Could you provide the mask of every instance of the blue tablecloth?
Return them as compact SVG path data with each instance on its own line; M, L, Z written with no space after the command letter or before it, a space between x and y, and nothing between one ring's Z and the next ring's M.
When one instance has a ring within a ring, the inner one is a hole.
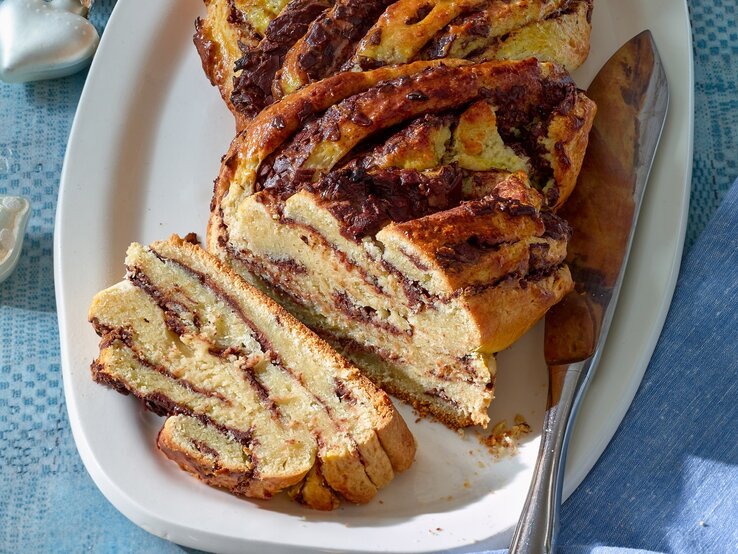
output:
M682 273L665 331L632 408L601 460L562 510L562 551L610 553L613 546L663 552L738 552L738 389L734 381L738 371L736 343L738 314L738 185L725 197L738 172L738 15L735 0L690 0L696 75L695 151L689 225ZM68 134L85 77L84 73L68 78L25 85L0 85L0 193L29 197L34 208L17 272L0 287L0 552L179 552L183 549L146 533L121 516L94 486L77 453L66 416L61 379L52 264L52 237L59 177ZM91 20L102 31L114 1L97 0ZM713 217L725 196L721 211Z

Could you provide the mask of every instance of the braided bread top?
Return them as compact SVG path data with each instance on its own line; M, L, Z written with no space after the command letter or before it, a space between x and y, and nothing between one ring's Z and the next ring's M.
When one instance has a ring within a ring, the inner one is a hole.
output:
M423 60L446 59L467 59L478 61L535 57L543 61L553 61L570 70L579 66L588 55L592 0L290 0L264 0L260 2L237 0L209 0L207 17L198 20L195 41L202 58L204 68L213 83L217 84L241 128L262 109L283 96L341 71L359 71Z

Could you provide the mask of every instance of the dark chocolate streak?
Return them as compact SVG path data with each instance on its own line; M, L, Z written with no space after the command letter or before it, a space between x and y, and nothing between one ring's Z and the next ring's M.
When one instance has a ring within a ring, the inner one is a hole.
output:
M245 431L233 428L222 424L205 414L195 412L189 408L175 402L171 398L160 392L156 392L148 394L139 394L136 390L131 390L132 394L142 400L145 408L161 416L184 415L195 418L205 425L210 426L231 437L232 439L249 448L254 442L253 429L251 428ZM256 458L253 453L250 453L255 468L256 466Z
M211 448L208 444L203 441L192 439L190 439L190 444L194 449L202 454L207 455L213 458L216 462L219 458L219 454L216 449Z
M380 350L345 337L339 337L327 331L320 331L321 336L348 359L352 361L360 367L366 354L373 358L373 363L380 363L384 360L392 360L397 358ZM398 388L393 390L394 384L382 381L380 376L367 374L379 387L386 389L388 393L396 395L420 410L431 409L434 403L431 398L423 399L405 394ZM494 389L494 376L491 381L482 383L484 390L490 391ZM440 397L435 393L440 390L436 388L427 396L432 397ZM466 362L461 358L460 363L464 364Z
M464 13L451 22L451 25L466 27L463 35L453 35L447 32L449 27L432 39L424 49L420 56L422 59L437 59L444 58L448 56L451 45L458 40L467 41L476 37L488 38L491 30L488 15L483 11L473 11L470 13Z
M360 39L366 34L386 8L393 0L338 0L333 9L322 14L311 25L305 37L305 50L298 55L298 64L312 82L322 79L337 72L341 66L351 58Z
M457 115L449 113L443 115L433 114L426 114L412 120L401 130L392 129L389 136L385 137L380 133L376 138L377 146L365 156L360 159L358 163L368 171L377 165L377 160L390 156L401 149L407 152L408 146L419 141L424 144L433 133L445 127L449 128L449 135L444 144L444 151L448 151L458 119Z
M461 242L447 244L438 248L435 252L435 258L439 265L449 271L461 270L464 264L471 264L477 262L485 253L497 250L507 244L512 244L512 241L505 241L486 236L472 235ZM505 213L513 217L528 217L534 219L539 218L548 223L554 231L566 223L555 214L547 213L545 217L532 205L522 203L517 199L491 194L481 199L462 203L461 207L471 216L477 216L495 213ZM557 237L552 234L543 236L555 239L563 238L563 235Z
M486 40L486 44L491 44L503 42L508 38L509 34L498 36L490 36L492 30L488 14L482 10L477 9L459 16L450 24L464 29L463 34L452 35L448 31L448 27L433 39L424 49L420 56L423 59L437 59L447 57L452 44L457 41L469 41L477 36ZM579 0L564 3L562 7L543 18L548 21L567 14L576 13ZM591 24L592 3L590 0L587 18ZM469 56L474 56L486 47L482 45L481 49L470 53ZM523 27L518 27L515 31Z
M117 341L127 345L132 343L132 336L130 330L122 327L112 328L101 323L98 318L92 318L90 322L95 330L95 332L102 338L99 345L100 351L108 347Z
M282 272L294 274L299 275L307 274L308 272L307 267L293 259L289 258L283 259L271 258L271 257L267 260L275 266Z
M333 171L314 184L309 186L335 218L342 223L340 232L347 239L358 241L362 238L376 233L389 222L404 222L450 208L458 204L461 198L462 173L455 165L441 167L432 173L406 169L375 169L369 172L357 166Z
M269 354L273 364L291 377L302 386L301 382L297 375L284 363L266 338L244 314L235 300L223 291L206 275L199 272L177 260L165 256L151 249L152 253L158 257L164 263L169 262L174 264L198 278L202 285L210 290L229 304L234 311L257 336L253 336L261 346L263 351ZM322 406L336 431L340 431L341 427L332 410L325 402L303 385L304 390L318 403ZM352 443L361 463L365 466L364 461L361 457L356 441L351 437ZM260 386L255 389L258 395L261 388L268 398L268 391L261 382ZM262 398L262 402L273 403L273 400ZM252 373L248 373L252 376L256 376Z
M156 364L141 355L133 345L125 345L130 349L138 363L174 381L181 386L193 392L204 396L218 399L228 406L232 405L232 401L217 391L209 390L196 385L188 380L183 378L176 377L172 372L162 365Z
M152 283L146 274L140 268L134 267L127 267L128 278L133 284L141 289L149 295L163 312L166 326L177 335L182 335L193 330L188 328L190 323L186 321L180 316L184 313L192 313L192 320L191 325L199 331L201 323L197 314L189 309L187 305L166 295ZM191 304L194 302L187 298L183 290L176 291L186 298Z
M571 14L576 13L579 4L585 1L588 5L587 19L588 23L591 23L591 17L593 8L593 4L592 0L571 0L565 3L562 7L555 11L545 18L546 20L558 18L563 15L567 15Z
M225 293L207 276L178 261L164 256L151 249L152 253L164 263L175 263L179 268L196 277L201 284L227 303L247 326L267 357L273 357L274 355L268 340L243 313L235 300ZM277 406L269 396L268 390L265 386L252 371L252 365L247 359L242 365L244 379L256 393L263 405L277 417L281 418L281 414ZM140 287L155 300L162 309L172 303L162 291L156 287L144 273L138 268L129 268L129 278L135 285ZM242 356L246 353L241 350L234 348L228 348L221 352L217 346L213 345L208 349L211 354L221 357L228 357L232 355ZM165 319L168 327L178 334L187 331L178 318L165 315Z
M538 211L533 205L524 203L518 199L499 195L494 192L480 199L468 201L462 204L463 209L471 216L477 216L489 214L496 212L506 213L514 217L534 217L538 215Z
M543 269L551 265L546 260L546 256L550 249L550 245L547 243L534 243L529 245L529 272L534 272Z
M361 368L361 360L355 356L369 355L382 361L392 363L408 363L395 353L371 345L359 342L347 336L337 334L326 329L315 329L317 333L332 346ZM438 369L433 369L428 373L442 381L456 382L460 379L469 384L479 384L476 372L471 368L469 354L457 359L457 365L448 364ZM374 382L378 386L382 387L382 382ZM460 373L464 377L459 377ZM487 385L485 380L483 384Z
M433 8L433 6L428 4L421 4L417 9L415 14L405 20L405 25L411 26L420 22L426 18L429 15Z
M227 16L227 22L233 25L241 26L249 24L248 23L245 16L241 10L236 7L234 0L226 0L229 7L229 12Z
M147 394L141 392L124 381L108 373L104 365L96 359L91 366L92 377L96 382L126 395L131 394L140 400L146 409L161 416L184 415L198 419L205 425L209 425L230 436L235 440L248 448L253 442L253 428L245 431L223 425L205 414L195 412L191 409L174 401L163 392L155 392ZM182 380L176 380L180 385Z
M286 289L283 284L293 282L289 273L284 273L276 272L266 266L262 260L258 259L250 252L245 249L239 250L229 243L225 245L225 249L231 259L236 261L244 266L248 272L264 283L263 287L270 286L298 306L304 306L302 297L298 297Z
M532 90L524 84L490 90L486 95L495 107L498 131L504 143L518 153L527 156L531 162L530 181L540 190L554 175L550 163L546 158L547 150L541 139L546 137L551 119L557 114L566 115L573 108L577 92L576 86L570 78L555 79L545 78L540 81L540 86Z
M105 371L105 365L101 363L96 359L91 364L90 368L93 380L102 385L112 389L121 394L126 396L132 393L127 387L127 386L120 381L115 379Z
M269 391L265 386L262 381L258 379L253 370L252 364L245 363L241 365L242 376L244 379L256 393L261 403L277 418L281 420L282 416L281 412L278 406L270 396Z
M122 328L109 328L102 325L95 318L92 323L96 331L102 338L100 346L101 350L110 347L115 343L120 343L129 349L138 363L143 366L158 373L175 382L184 388L207 397L216 398L228 405L232 405L231 401L219 392L206 389L199 386L186 379L175 376L170 370L159 364L154 363L142 355L134 345L130 330Z
M336 395L340 402L345 402L349 404L355 405L357 401L356 397L354 396L350 389L347 388L344 381L334 376L334 390Z
M376 293L389 298L389 295L382 287L376 278L368 274L364 268L352 262L349 258L346 253L339 249L336 245L331 242L314 227L283 216L280 223L291 226L304 229L311 239L318 242L324 248L332 250L339 261L349 272L354 271L358 272L364 282L373 289Z
M451 273L461 271L465 265L476 263L486 253L497 251L506 244L512 244L509 242L493 241L489 242L482 237L476 235L472 235L463 242L441 246L435 252L435 259L440 266Z
M388 322L380 319L377 315L377 310L369 306L360 306L354 303L348 295L344 292L333 292L333 303L337 310L345 315L347 318L374 326L389 332L394 335L404 334L410 336L414 335L412 327L404 331Z
M213 483L212 478L218 476L222 470L218 453L201 441L190 440L190 446L204 454L209 454L216 457L208 464L202 464L200 459L195 459L188 451L175 448L170 448L160 440L163 427L157 438L157 446L168 458L176 463L184 470L194 474L207 483L216 486L222 486L217 481ZM248 489L250 483L259 473L258 469L253 466L254 457L245 449L243 453L253 467L245 471L239 471L227 470L228 476L238 481L232 492L238 496L243 489Z
M526 289L530 283L542 280L552 275L562 268L565 264L562 263L558 264L549 264L542 267L529 268L528 273L522 274L514 272L502 276L497 279L487 283L462 288L457 290L450 296L442 300L446 302L461 296L472 296L483 293L487 290L509 282L517 282L521 289Z
M438 398L454 406L459 406L458 402L449 397L444 391L437 388L432 389L428 390L424 393L425 395Z
M430 267L423 262L418 256L413 253L409 252L402 248L400 250L405 257L418 269L421 271L429 271Z
M235 63L235 71L242 71L234 80L234 85L231 101L236 110L251 118L274 101L272 93L272 83L277 72L282 65L287 52L306 32L311 22L332 6L331 0L292 0L268 26L263 39L254 50L243 47L243 56Z
M431 293L417 281L409 279L406 275L393 265L383 259L380 261L382 268L397 278L402 287L411 309L418 311L424 309L428 306L432 306L435 302L440 300L440 297Z
M213 345L209 345L208 350L209 354L224 359L230 359L231 357L248 359L249 355L243 348L230 346L224 349L220 347Z
M572 228L566 220L549 211L542 211L540 214L545 226L545 231L543 237L555 240L564 240L568 242L572 235Z
M262 351L268 356L276 356L268 339L244 313L236 300L224 291L209 277L205 274L197 271L185 264L177 260L165 256L153 249L149 251L163 263L172 263L185 272L196 278L204 288L208 289L215 295L219 297L225 302L250 330L253 338L259 345Z
M347 336L340 336L329 330L325 329L316 329L315 332L335 349L348 358L353 360L357 365L361 365L360 361L351 355L352 351L359 355L364 354L395 362L402 359L396 354L371 345L359 342ZM379 386L382 383L375 383Z

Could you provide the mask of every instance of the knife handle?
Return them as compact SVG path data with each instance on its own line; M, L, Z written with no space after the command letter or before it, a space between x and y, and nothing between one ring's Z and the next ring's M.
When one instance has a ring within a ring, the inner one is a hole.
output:
M563 476L563 470L570 433L579 403L588 382L590 360L568 365L550 367L549 397L534 475L524 506L521 517L515 529L509 552L513 554L534 554L554 552L556 543Z

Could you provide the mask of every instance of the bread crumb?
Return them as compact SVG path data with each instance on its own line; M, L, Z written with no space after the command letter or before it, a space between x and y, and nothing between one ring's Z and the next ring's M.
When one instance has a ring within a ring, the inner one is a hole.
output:
M495 425L489 435L479 437L480 442L485 445L490 453L497 458L514 455L517 452L519 439L523 436L531 432L531 428L522 415L518 414L514 417L514 425L508 429L507 420L502 420Z
M471 485L469 481L467 480L465 480L463 484L464 488L471 488Z

